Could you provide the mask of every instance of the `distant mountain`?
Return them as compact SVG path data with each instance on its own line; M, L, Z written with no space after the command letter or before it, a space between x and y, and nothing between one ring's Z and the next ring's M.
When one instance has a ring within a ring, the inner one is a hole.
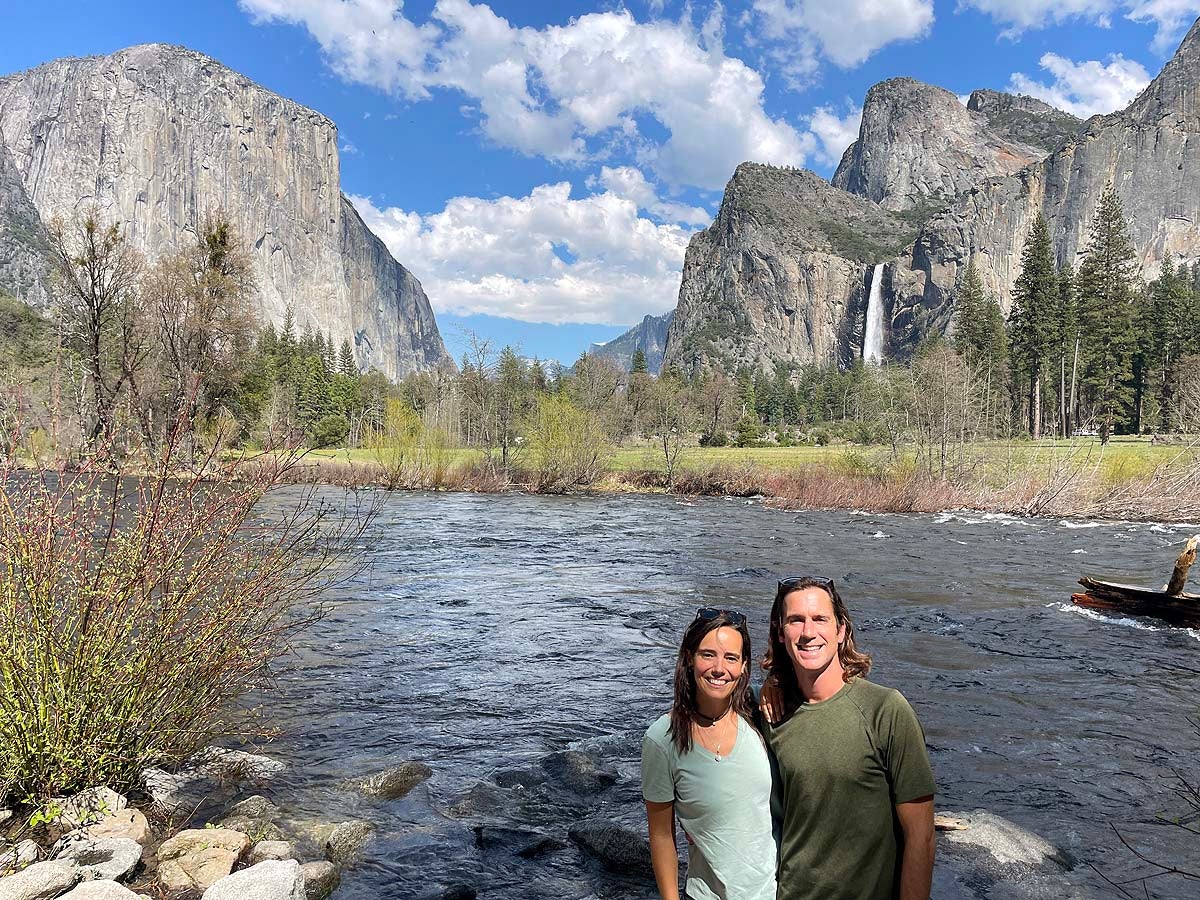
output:
M642 350L646 357L648 371L653 374L658 374L662 366L668 331L674 315L674 311L660 316L645 316L642 322L616 338L603 344L592 343L589 353L610 360L627 371L631 368L633 356L638 349Z
M677 311L668 336L665 359L689 371L748 366L768 369L776 363L849 362L861 356L872 281L879 282L883 357L905 357L926 334L944 332L952 322L956 285L973 258L985 287L1008 311L1025 241L1039 212L1048 223L1058 262L1078 267L1099 199L1108 183L1118 192L1143 272L1152 277L1166 254L1189 262L1200 259L1200 26L1198 19L1159 76L1124 110L1082 122L1035 99L989 91L975 91L966 108L948 91L903 78L883 82L869 91L858 138L847 150L831 184L812 173L745 163L733 173L714 224L693 236L687 249Z
M194 239L194 229L205 213L223 208L249 245L261 317L278 325L292 306L298 328L311 327L351 341L360 367L376 366L391 378L454 363L446 353L428 299L416 278L394 259L341 192L337 127L327 117L267 90L203 54L178 46L148 43L104 56L60 59L0 79L0 288L38 308L48 303L44 226L57 216L66 220L92 205L123 227L130 241L151 260Z

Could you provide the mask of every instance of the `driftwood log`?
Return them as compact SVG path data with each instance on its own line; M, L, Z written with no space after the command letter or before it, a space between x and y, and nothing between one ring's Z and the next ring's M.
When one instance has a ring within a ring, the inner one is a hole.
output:
M1170 624L1188 627L1200 627L1200 595L1184 591L1190 569L1196 558L1200 534L1189 539L1177 560L1167 585L1162 590L1104 581L1086 575L1078 580L1087 591L1071 595L1073 602L1080 606L1135 615L1157 617Z

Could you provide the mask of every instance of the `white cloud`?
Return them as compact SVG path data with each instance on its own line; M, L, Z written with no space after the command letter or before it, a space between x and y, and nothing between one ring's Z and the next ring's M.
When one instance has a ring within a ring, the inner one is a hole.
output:
M1121 14L1133 21L1156 24L1156 33L1151 45L1158 53L1169 53L1173 51L1184 30L1200 13L1200 0L959 0L959 8L975 8L1006 26L1004 36L1014 37L1027 30L1077 19L1091 21L1103 27L1109 27L1113 14Z
M762 38L779 43L772 55L795 80L801 80L816 71L819 58L826 58L842 68L856 67L881 48L895 41L915 39L927 33L934 20L933 0L772 0L754 0L753 9L761 26Z
M706 209L660 198L656 187L648 181L642 171L632 166L609 167L603 166L598 177L588 178L588 186L594 188L601 185L609 192L618 197L633 202L638 208L663 221L706 227L712 220L713 214Z
M836 165L840 160L845 149L857 139L862 115L862 108L852 105L849 112L843 117L839 117L831 106L818 107L810 117L809 126L820 142L820 149L816 155L819 160L829 165Z
M1023 73L1013 73L1009 83L1009 90L1036 97L1077 116L1086 117L1097 114L1104 114L1125 108L1150 81L1150 77L1143 66L1118 54L1108 57L1107 65L1095 60L1076 62L1053 53L1046 53L1040 58L1039 65L1055 78L1048 84L1036 81Z
M422 74L439 29L431 24L417 25L403 16L403 0L346 0L339 2L324 0L239 0L239 6L250 15L256 24L276 21L305 26L320 45L330 66L345 79L368 83L413 98L427 97Z
M675 225L657 224L638 215L636 202L609 190L580 199L571 199L569 183L540 185L523 198L503 197L493 200L465 197L451 198L442 212L425 216L395 208L378 209L368 197L350 197L366 223L421 280L436 311L460 314L484 313L534 322L626 324L638 321L644 314L666 312L676 304L683 258L690 231ZM637 182L627 175L612 175L613 182Z
M563 26L516 28L485 5L463 0L437 0L430 23L418 26L405 18L399 0L346 0L337 4L312 0L238 0L257 22L282 21L305 26L319 42L332 68L344 78L419 99L435 88L455 88L477 104L481 131L494 142L525 153L562 161L580 161L622 148L633 148L639 160L670 184L720 188L738 163L746 160L799 166L816 146L814 138L765 113L762 76L739 60L726 56L720 45L721 11L715 7L697 33L689 24L661 21L638 23L627 10L579 16ZM646 136L638 126L638 116L651 116L669 135L661 143ZM927 0L888 0L920 5Z

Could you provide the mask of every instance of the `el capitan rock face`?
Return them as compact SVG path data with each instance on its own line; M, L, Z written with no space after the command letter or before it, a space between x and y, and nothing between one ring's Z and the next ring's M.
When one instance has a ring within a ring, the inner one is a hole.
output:
M279 323L292 305L299 329L310 326L353 341L360 366L375 366L392 378L449 362L427 299L416 279L389 255L340 192L336 126L324 116L262 88L201 53L174 46L150 43L105 56L58 60L0 79L0 139L42 224L96 205L106 217L124 224L129 239L152 259L192 239L196 222L208 211L223 208L249 243L263 319ZM1 285L34 305L44 305L44 298L13 280ZM0 157L0 197L6 215L12 205L4 191L4 161Z

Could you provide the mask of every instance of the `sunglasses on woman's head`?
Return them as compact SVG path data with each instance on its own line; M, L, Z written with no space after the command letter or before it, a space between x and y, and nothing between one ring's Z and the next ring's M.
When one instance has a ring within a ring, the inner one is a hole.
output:
M745 615L737 611L709 607L697 608L696 617L697 620L712 620L722 616L727 616L733 626L739 628L745 625L747 621Z

